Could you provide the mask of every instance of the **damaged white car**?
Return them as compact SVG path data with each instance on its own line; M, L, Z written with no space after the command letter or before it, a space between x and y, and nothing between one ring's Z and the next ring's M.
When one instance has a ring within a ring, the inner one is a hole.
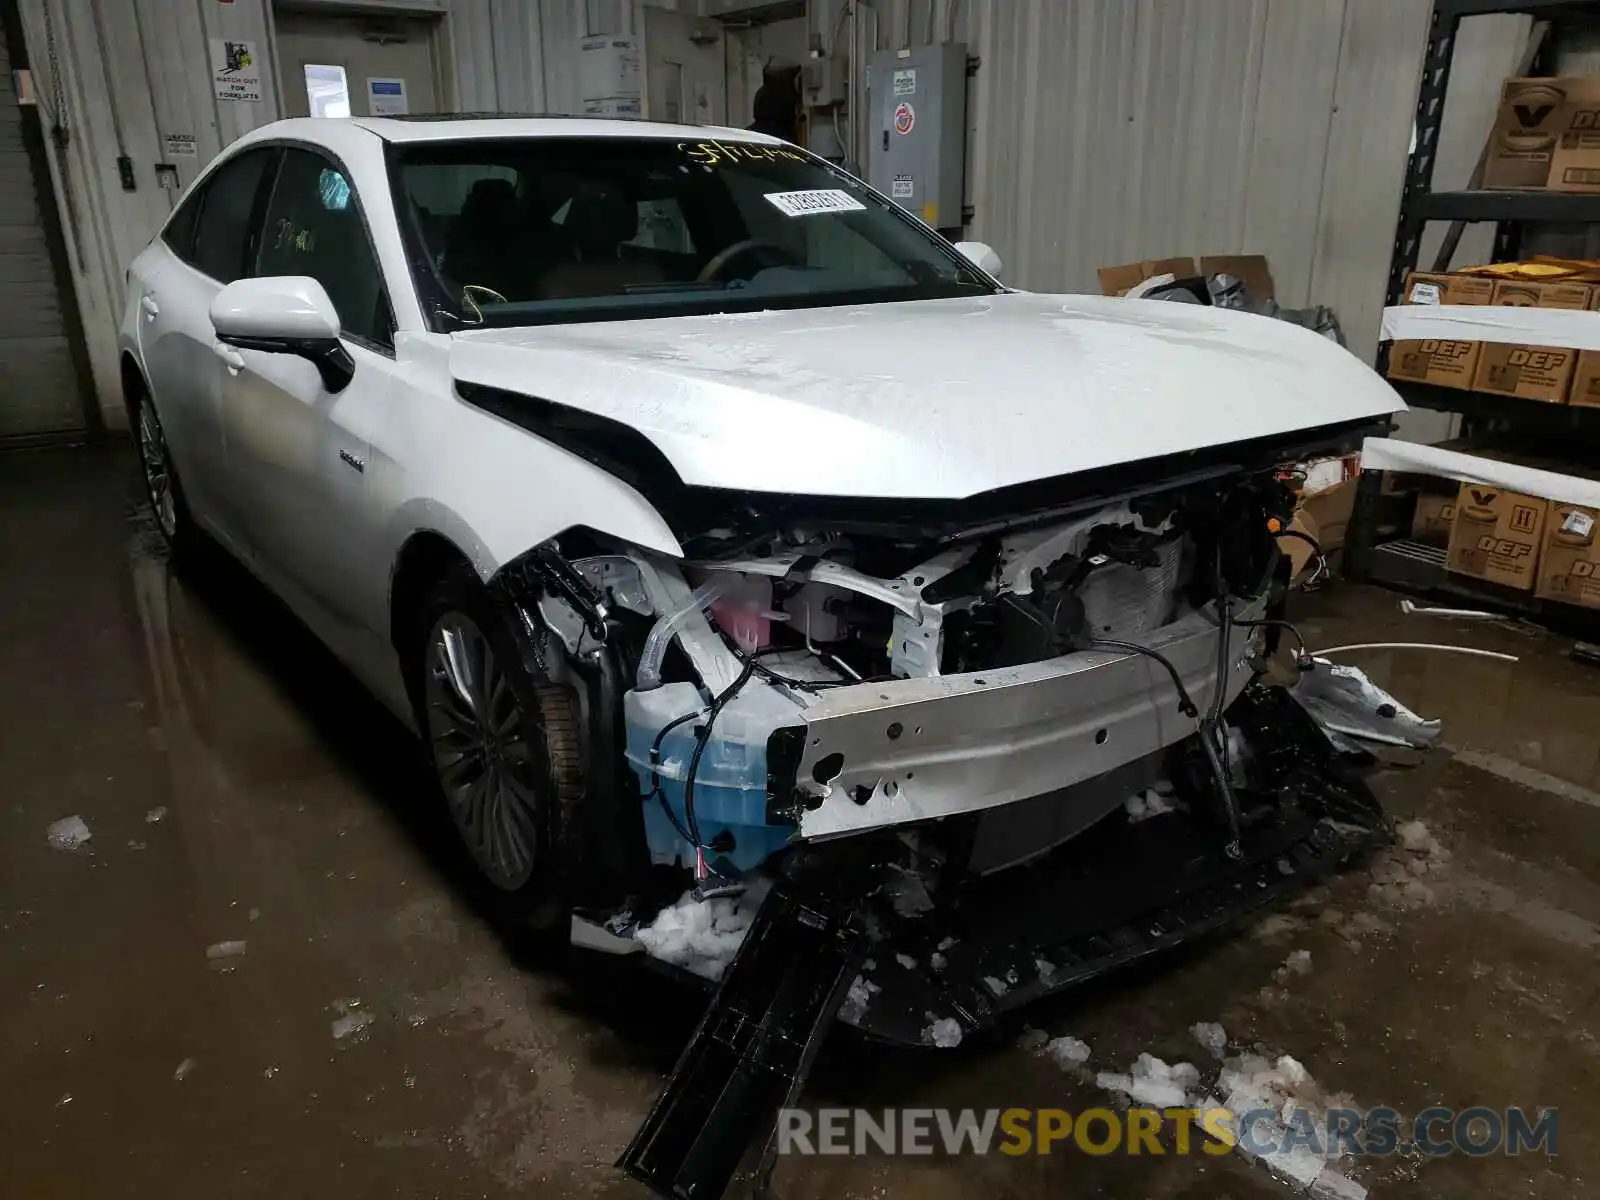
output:
M127 398L160 528L180 548L201 529L246 562L425 742L459 832L487 879L527 913L572 915L581 941L624 950L685 892L726 897L758 873L766 899L677 1078L625 1162L659 1189L721 1190L723 1161L688 1131L759 1120L799 1080L832 1013L885 1037L946 1044L1014 1006L1223 923L1383 836L1381 812L1304 714L1258 678L1287 576L1274 536L1292 515L1283 469L1308 455L1349 450L1403 405L1375 374L1338 346L1284 322L1195 306L1007 292L985 246L953 246L852 177L799 149L750 133L597 120L285 121L240 138L191 188L158 238L132 263L121 350ZM1153 790L1164 817L1133 823L1124 802Z

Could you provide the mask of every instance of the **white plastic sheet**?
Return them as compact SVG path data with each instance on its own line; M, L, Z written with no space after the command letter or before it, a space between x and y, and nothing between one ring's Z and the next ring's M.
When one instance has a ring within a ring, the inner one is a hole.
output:
M1531 307L1409 304L1384 309L1381 337L1385 339L1448 339L1563 347L1600 351L1600 312Z
M1551 500L1600 508L1600 482L1593 480L1475 456L1439 447L1387 438L1367 438L1364 443L1362 453L1362 470L1387 470L1422 473L1470 483L1481 483Z

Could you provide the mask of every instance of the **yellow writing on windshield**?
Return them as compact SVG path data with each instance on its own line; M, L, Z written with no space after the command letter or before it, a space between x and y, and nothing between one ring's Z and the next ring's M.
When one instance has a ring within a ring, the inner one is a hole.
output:
M711 141L694 144L680 142L676 148L695 161L707 167L744 161L773 161L783 159L803 162L807 160L803 154L784 146L773 146L749 143L726 143Z

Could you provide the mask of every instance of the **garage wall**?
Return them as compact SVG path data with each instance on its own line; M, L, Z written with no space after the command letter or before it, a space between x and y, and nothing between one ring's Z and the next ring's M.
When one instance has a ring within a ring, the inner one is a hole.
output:
M994 243L1019 287L1094 291L1096 265L1171 254L1258 252L1269 255L1284 303L1327 303L1337 310L1356 351L1370 355L1375 339L1429 11L1429 0L880 0L861 7L861 40L881 48L954 37L983 61L970 86L969 200L977 210L970 234ZM169 211L175 195L155 186L165 133L192 133L198 154L172 160L184 185L224 144L278 114L267 0L21 0L29 49L48 96L47 24L54 24L71 138L65 155L76 216L65 220L99 397L111 421L120 419L115 340L125 266ZM575 42L585 32L631 32L634 16L631 0L370 0L361 7L448 13L445 53L456 105L464 110L573 111L578 105ZM1504 71L1519 46L1515 22L1469 21L1460 47L1440 169L1470 170ZM264 51L262 103L215 102L205 64L212 37L253 40ZM811 29L830 39L839 0L812 0ZM133 161L137 191L123 191L115 168L120 146ZM700 8L703 0L650 0L664 7ZM58 196L63 194L59 157L52 156Z
M156 163L174 164L181 189L220 149L245 132L277 118L279 110L267 0L20 0L23 23L47 129L59 121L70 134L64 154L51 150L51 169L83 319L97 396L109 425L123 426L115 330L121 314L125 266L159 227L180 194L157 186ZM464 110L559 111L575 108L577 87L572 49L588 18L584 0L366 0L363 9L448 13L444 50L454 106ZM263 58L261 103L217 102L207 68L210 38L254 41ZM168 157L163 137L170 133L194 136L196 154ZM133 164L135 191L123 190L116 161L124 152ZM64 94L58 113L52 97L52 62L58 65ZM315 1L298 0L297 8L316 8Z
M1095 266L1170 255L1255 252L1269 256L1282 303L1325 303L1337 310L1354 350L1369 357L1374 349L1431 4L1426 0L894 0L878 5L876 44L880 49L952 35L982 60L971 86L974 143L969 147L969 201L976 209L970 235L992 243L1006 262L1008 280L1032 289L1097 290ZM1524 18L1482 18L1465 23L1457 52L1438 182L1463 184L1484 139L1500 82L1520 47Z

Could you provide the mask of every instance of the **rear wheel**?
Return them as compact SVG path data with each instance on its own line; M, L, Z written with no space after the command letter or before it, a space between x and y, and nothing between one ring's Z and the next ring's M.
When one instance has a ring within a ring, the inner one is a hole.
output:
M418 719L446 808L464 845L482 878L521 914L550 919L560 911L563 833L582 790L581 747L572 692L531 670L509 627L471 571L457 570L433 589L424 608L424 634L414 652Z

